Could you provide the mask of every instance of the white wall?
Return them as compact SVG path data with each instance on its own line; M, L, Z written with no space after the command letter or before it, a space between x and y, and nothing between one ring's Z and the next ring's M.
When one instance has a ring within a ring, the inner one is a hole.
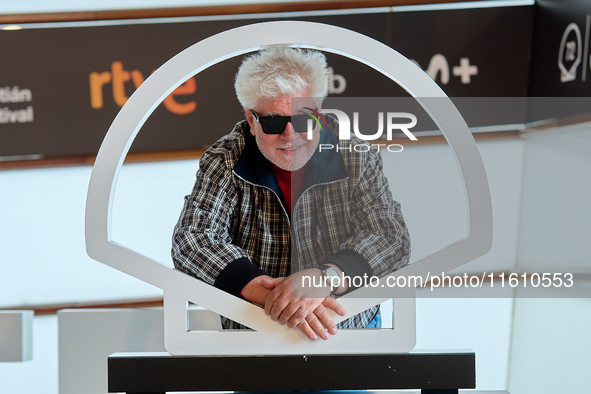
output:
M591 350L591 293L589 277L591 264L591 124L581 124L546 133L538 133L525 140L523 198L517 268L526 272L584 273L586 278L575 276L573 290L567 293L564 289L528 288L519 290L515 303L510 364L509 390L513 394L525 394L576 393L589 392L588 374L591 369L589 354Z
M91 167L71 167L65 168L0 171L0 183L2 190L0 194L0 264L3 273L0 277L0 307L61 303L65 302L161 296L161 292L134 279L128 277L92 260L86 255L84 240L84 215L85 201Z

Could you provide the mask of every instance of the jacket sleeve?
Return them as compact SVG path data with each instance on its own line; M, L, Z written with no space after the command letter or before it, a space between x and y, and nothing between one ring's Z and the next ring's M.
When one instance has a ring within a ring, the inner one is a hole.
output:
M349 276L366 274L381 277L399 269L408 264L410 255L410 237L401 212L401 205L393 199L390 191L388 182L383 172L383 166L381 156L373 146L364 166L360 168L359 181L354 185L351 196L350 217L353 227L353 236L341 245L340 250L334 258L336 264Z
M238 296L243 288L249 281L258 276L266 273L252 264L247 253L241 248L233 244L230 234L231 224L239 198L234 186L230 172L218 172L214 179L202 171L198 171L195 184L191 194L185 197L184 206L173 232L172 257L175 267L184 272L230 293Z

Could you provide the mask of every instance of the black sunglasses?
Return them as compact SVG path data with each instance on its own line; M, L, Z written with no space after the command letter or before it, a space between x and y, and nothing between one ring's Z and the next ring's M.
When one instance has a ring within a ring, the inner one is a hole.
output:
M290 116L259 116L255 111L251 109L254 119L261 124L262 129L265 134L283 134L288 123L291 123L296 132L303 133L308 131L308 120L314 121L314 119L306 114Z

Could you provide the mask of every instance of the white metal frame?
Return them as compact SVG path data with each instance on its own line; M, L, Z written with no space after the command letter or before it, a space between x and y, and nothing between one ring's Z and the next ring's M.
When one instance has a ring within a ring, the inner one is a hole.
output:
M473 137L459 112L435 82L417 66L393 49L369 37L340 27L310 22L282 21L247 25L220 33L199 42L176 55L149 77L128 100L111 125L98 154L91 177L86 206L86 243L88 256L164 290L165 328L165 347L171 354L190 355L327 354L407 352L415 346L415 288L388 288L383 277L378 287L361 288L340 299L348 314L344 317L334 316L336 323L379 303L394 297L394 329L374 330L342 330L328 341L309 342L298 330L288 329L269 319L260 308L118 244L111 238L111 215L116 183L123 161L135 137L146 120L167 95L190 77L226 59L257 50L266 45L287 44L314 48L348 57L370 66L396 82L415 98L431 116L450 144L463 179L469 210L469 236L392 274L396 276L448 272L488 252L492 242L492 210L486 173ZM254 331L188 331L187 318L188 300L250 327Z

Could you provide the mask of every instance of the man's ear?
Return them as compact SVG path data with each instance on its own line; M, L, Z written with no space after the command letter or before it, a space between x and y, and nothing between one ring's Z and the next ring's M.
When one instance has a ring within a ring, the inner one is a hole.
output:
M245 108L244 112L246 119L249 124L250 128L250 131L253 136L255 136L255 131L254 118L251 110L246 108Z

